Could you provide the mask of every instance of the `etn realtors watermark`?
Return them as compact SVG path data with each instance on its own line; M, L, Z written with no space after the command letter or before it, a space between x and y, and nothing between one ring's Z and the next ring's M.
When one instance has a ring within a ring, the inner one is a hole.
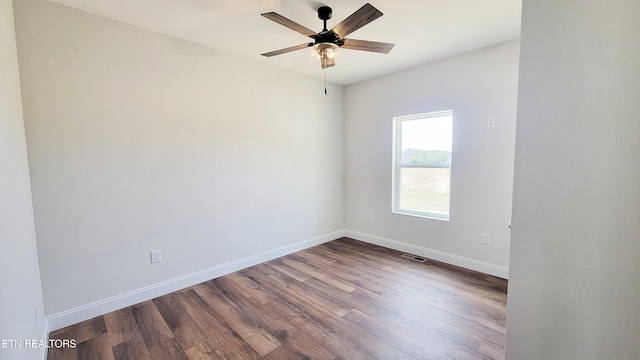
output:
M76 339L51 339L47 340L29 339L0 339L0 349L17 348L76 348L77 344Z

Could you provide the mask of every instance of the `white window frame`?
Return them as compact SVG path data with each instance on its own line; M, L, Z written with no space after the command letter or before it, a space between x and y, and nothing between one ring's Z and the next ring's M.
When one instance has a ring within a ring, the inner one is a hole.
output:
M403 165L401 161L402 151L402 123L406 121L433 118L447 116L453 117L453 110L445 110L411 115L399 116L393 118L393 149L392 172L392 213L414 216L438 220L450 221L451 213L451 198L449 195L449 209L448 214L444 214L425 211L420 211L400 208L400 187L401 181L400 177L402 168L447 168L451 169L451 164L443 166L438 164L424 165ZM451 182L451 176L449 180Z

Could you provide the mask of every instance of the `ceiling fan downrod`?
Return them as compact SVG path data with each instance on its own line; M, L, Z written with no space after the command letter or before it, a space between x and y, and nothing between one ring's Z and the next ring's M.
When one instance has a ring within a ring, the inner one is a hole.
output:
M322 6L318 8L318 18L322 20L324 24L323 31L324 32L328 31L327 26L327 20L331 19L332 15L332 10L330 7L326 6Z

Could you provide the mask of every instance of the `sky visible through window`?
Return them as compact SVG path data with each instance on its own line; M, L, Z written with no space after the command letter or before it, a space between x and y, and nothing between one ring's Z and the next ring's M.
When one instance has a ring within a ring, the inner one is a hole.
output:
M445 151L452 151L452 116L448 115L446 116L428 118L425 122L425 119L419 119L403 122L402 127L402 150L411 149L418 149L430 151L440 150Z

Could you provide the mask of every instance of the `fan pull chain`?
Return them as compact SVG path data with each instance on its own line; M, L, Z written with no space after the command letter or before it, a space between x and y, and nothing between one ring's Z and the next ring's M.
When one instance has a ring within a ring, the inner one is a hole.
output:
M327 95L327 89L326 82L327 84L326 80L326 76L327 72L325 67L324 82L325 80L325 87L324 92L326 97Z

